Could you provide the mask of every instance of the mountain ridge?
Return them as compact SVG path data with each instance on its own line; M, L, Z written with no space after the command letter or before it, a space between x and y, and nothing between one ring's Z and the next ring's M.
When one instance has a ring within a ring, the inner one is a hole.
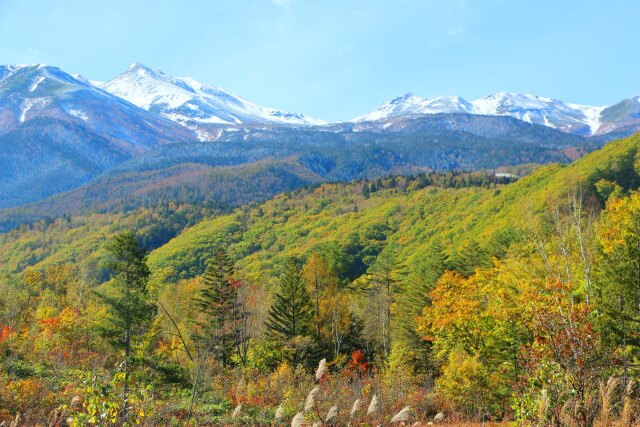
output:
M126 70L107 82L98 82L77 74L71 76L77 81L102 90L154 114L175 122L191 130L201 142L217 140L224 128L242 128L249 129L278 126L316 126L383 121L402 116L436 114L461 114L499 116L509 116L525 122L542 125L584 137L599 136L620 131L623 137L640 130L640 96L631 97L610 105L594 106L567 102L559 99L517 92L500 92L470 101L458 96L443 96L424 98L410 92L386 102L373 111L345 121L329 122L298 113L261 106L217 86L203 83L190 77L174 77L158 69L134 61ZM39 64L35 65L10 65L0 66L0 82L16 71L26 68L56 68Z
M444 113L451 114L463 114L497 116L510 116L529 123L538 124L586 137L601 135L631 126L640 131L640 96L629 98L608 106L592 106L565 102L561 100L523 93L515 93L501 92L471 101L457 96L443 96L431 98L422 98L410 92L386 102L375 110L352 119L351 122L359 123L385 120L408 115L420 115Z
M132 63L125 72L98 86L111 94L121 97L143 109L160 115L183 125L199 133L201 141L211 137L207 131L207 126L232 126L269 124L274 125L321 125L326 123L300 113L292 113L272 108L263 107L231 93L217 86L202 83L190 77L173 77L157 69L145 66L139 63Z

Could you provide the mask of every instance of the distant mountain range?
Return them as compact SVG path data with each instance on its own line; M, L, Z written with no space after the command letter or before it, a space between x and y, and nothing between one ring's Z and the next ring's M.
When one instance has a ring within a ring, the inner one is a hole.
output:
M217 139L221 125L246 127L265 125L305 125L310 126L325 125L329 123L298 113L292 113L257 105L215 86L204 84L188 77L175 78L158 70L134 62L125 72L108 82L100 84L101 88L146 110L156 113L193 129L201 140ZM509 116L529 123L541 125L582 136L602 135L621 131L628 135L640 129L640 96L626 99L609 106L591 106L568 103L560 100L527 94L501 92L471 102L457 96L423 98L409 93L385 103L378 109L349 121L356 123L378 121L387 121L396 117L435 114L464 114L494 116Z
M611 106L589 106L566 103L560 100L525 94L518 94L502 92L469 102L462 98L454 96L431 98L422 98L409 93L384 104L373 112L355 118L353 122L382 121L401 116L435 114L465 114L495 116L509 116L530 123L546 126L565 132L583 136L601 135L624 130L629 134L640 129L640 96L623 100Z
M567 162L614 138L628 135L640 129L640 98L631 98L608 107L586 107L528 95L502 93L471 102L455 97L427 99L408 94L384 104L377 110L348 122L328 123L303 115L256 105L225 90L187 78L176 78L140 64L132 64L127 70L104 84L48 66L0 66L0 209L32 203L31 214L68 212L72 206L87 209L135 206L141 193L146 203L152 203L158 195L156 178L161 176L167 186L200 198L215 197L231 203L259 199L310 183L432 170L490 168L524 163ZM251 174L263 181L251 188ZM133 198L124 204L114 202L119 197ZM48 202L40 202L58 193L64 193ZM242 188L243 194L225 189ZM82 185L82 193L73 192Z
M22 123L33 117L54 116L59 112L51 108L56 106L52 98L64 92L68 95L61 104L63 113L88 122L100 120L75 106L78 102L86 102L88 98L101 98L107 104L124 100L146 111L178 123L196 131L211 124L217 128L247 128L272 125L297 126L322 126L330 123L306 115L260 106L216 86L205 84L188 77L172 77L156 69L135 62L118 76L107 82L96 82L76 74L70 75L57 68L43 65L25 66L0 66L0 101L3 114L0 118L0 132L6 132L17 122ZM529 123L541 125L582 136L601 135L624 129L629 133L640 128L640 96L629 98L609 106L590 106L574 104L555 99L526 94L501 92L471 102L457 96L424 98L408 93L385 103L377 109L348 121L355 123L383 121L399 117L436 114L462 114L512 117ZM12 117L6 115L7 98L20 99L14 105ZM220 133L215 131L214 135L199 134L201 140L215 139ZM102 94L96 95L97 91L90 89L102 89ZM105 92L118 98L105 96Z
M222 126L245 127L272 125L304 125L311 126L324 125L328 123L299 113L291 113L256 105L216 86L207 85L190 78L177 78L167 75L161 71L135 63L124 72L109 82L100 85L101 88L148 111L154 112L186 126L195 131L200 140L218 139ZM640 97L629 98L610 106L590 106L567 103L560 100L532 95L501 92L472 102L456 96L424 98L409 93L390 101L373 111L349 121L354 123L385 121L398 117L435 114L464 114L494 116L508 116L530 123L546 126L565 132L587 137L615 132L630 134L640 129Z

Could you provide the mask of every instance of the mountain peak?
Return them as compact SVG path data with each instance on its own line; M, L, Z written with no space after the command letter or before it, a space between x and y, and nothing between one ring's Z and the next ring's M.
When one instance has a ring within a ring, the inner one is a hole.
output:
M403 95L399 97L395 98L391 101L391 103L398 104L414 97L416 96L411 92L408 92Z
M154 69L143 64L139 62L133 62L128 66L127 71L136 71L140 70L149 71L158 71Z
M202 127L211 125L270 124L306 125L324 123L300 114L290 113L257 105L215 86L203 84L194 79L173 77L161 71L136 62L130 65L126 71L110 81L103 84L101 88L142 108L156 112L163 116L188 127L201 134L203 139L209 139L207 131L203 131Z
M443 113L469 113L472 108L471 104L462 98L455 96L441 96L433 98L423 98L409 92L404 95L387 102L378 109L368 114L356 118L351 121L355 122L376 121L399 116L408 115L432 114Z
M0 65L0 79L2 79L2 76L5 76L9 74L12 74L20 70L27 68L40 69L48 66L44 64L17 64L15 65Z
M155 79L170 80L170 77L168 76L160 70L152 67L147 66L138 62L133 62L135 63L130 64L126 70L123 74L134 74L143 77L150 77Z
M33 64L19 64L7 65L3 65L3 67L11 68L16 70L24 68L41 68L48 67L48 65L44 63L37 63Z

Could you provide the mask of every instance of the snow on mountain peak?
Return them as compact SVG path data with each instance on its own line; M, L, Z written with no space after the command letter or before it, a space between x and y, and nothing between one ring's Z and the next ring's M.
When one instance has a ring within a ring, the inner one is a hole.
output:
M130 64L127 68L126 73L130 73L134 72L135 73L147 74L166 77L163 72L157 69L150 67L144 65L138 62L135 62Z
M118 97L96 87L82 76L69 74L57 67L38 65L31 66L0 66L0 109L3 121L3 132L12 130L26 122L38 123L41 119L51 119L66 123L73 123L85 130L93 132L125 150L138 151L159 143L195 140L193 132L166 119L145 111Z
M408 92L402 96L396 98L390 101L390 103L395 104L399 104L404 102L410 99L415 97L415 96L412 92Z
M17 65L0 65L0 81L1 81L19 71L26 68L40 68L47 67L43 64L19 64Z
M433 98L423 98L415 95L409 91L409 93L385 103L378 109L368 114L356 118L351 121L355 122L376 121L404 115L414 115L444 113L469 113L472 107L471 104L462 98L455 96L445 96Z
M138 62L132 62L127 68L127 72L129 72L133 71L137 69L143 69L147 68L142 64Z
M272 124L313 125L326 123L301 114L286 112L257 105L215 86L204 84L194 79L186 77L177 78L166 74L159 70L145 66L139 63L133 63L121 74L112 80L101 85L103 89L149 111L155 112L184 125L195 128L203 124L226 124L230 125L249 124Z
M498 92L489 96L469 102L462 98L455 96L445 96L433 98L422 98L409 93L385 103L375 111L353 119L354 122L386 120L397 116L448 113L468 114L494 116L510 116L529 123L542 125L585 136L592 135L597 132L601 124L600 116L605 107L597 107L566 103L560 100L523 93Z

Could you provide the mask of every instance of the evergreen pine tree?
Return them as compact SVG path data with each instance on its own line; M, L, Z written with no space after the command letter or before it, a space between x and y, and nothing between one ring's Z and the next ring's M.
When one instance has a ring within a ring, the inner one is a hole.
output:
M472 240L457 251L452 258L449 266L451 270L457 271L465 277L469 277L474 273L476 268L491 268L491 258L485 249L481 247L477 241Z
M203 288L199 293L195 301L202 314L203 319L199 323L200 330L198 340L201 344L201 349L207 353L211 353L214 357L222 362L223 366L228 366L231 362L231 357L238 344L238 320L239 315L238 292L238 282L233 279L235 272L233 265L224 249L218 249L214 257L208 262L207 268L203 276Z
M109 257L106 266L113 274L109 287L105 293L96 293L100 299L109 307L107 320L109 324L102 330L111 340L114 346L124 350L124 398L123 419L127 420L131 351L133 339L145 331L156 312L156 305L149 301L149 295L147 285L150 273L146 263L147 253L139 244L135 236L130 230L116 235L106 246Z
M287 264L282 274L280 281L280 290L274 295L274 302L269 311L266 325L271 336L289 342L298 337L308 335L313 315L313 308L310 297L300 270L292 259ZM294 354L294 364L298 362L297 350Z
M435 240L430 246L427 252L416 267L414 273L409 277L404 295L403 301L404 313L406 313L406 320L410 320L410 324L403 325L409 330L415 331L415 323L413 320L416 316L420 315L424 307L430 303L429 294L442 274L447 268L448 260L443 247L439 240Z
M365 182L363 186L363 188L362 193L365 198L365 199L369 199L370 195L370 189L369 185Z
M408 278L405 291L402 300L403 309L399 321L401 323L403 336L409 344L410 348L414 349L413 356L414 368L419 372L435 374L435 367L430 352L431 344L423 339L422 335L417 332L416 318L422 314L423 309L431 303L429 295L434 288L441 275L447 269L448 259L439 240L435 240L430 246L426 254L416 267L414 273Z

